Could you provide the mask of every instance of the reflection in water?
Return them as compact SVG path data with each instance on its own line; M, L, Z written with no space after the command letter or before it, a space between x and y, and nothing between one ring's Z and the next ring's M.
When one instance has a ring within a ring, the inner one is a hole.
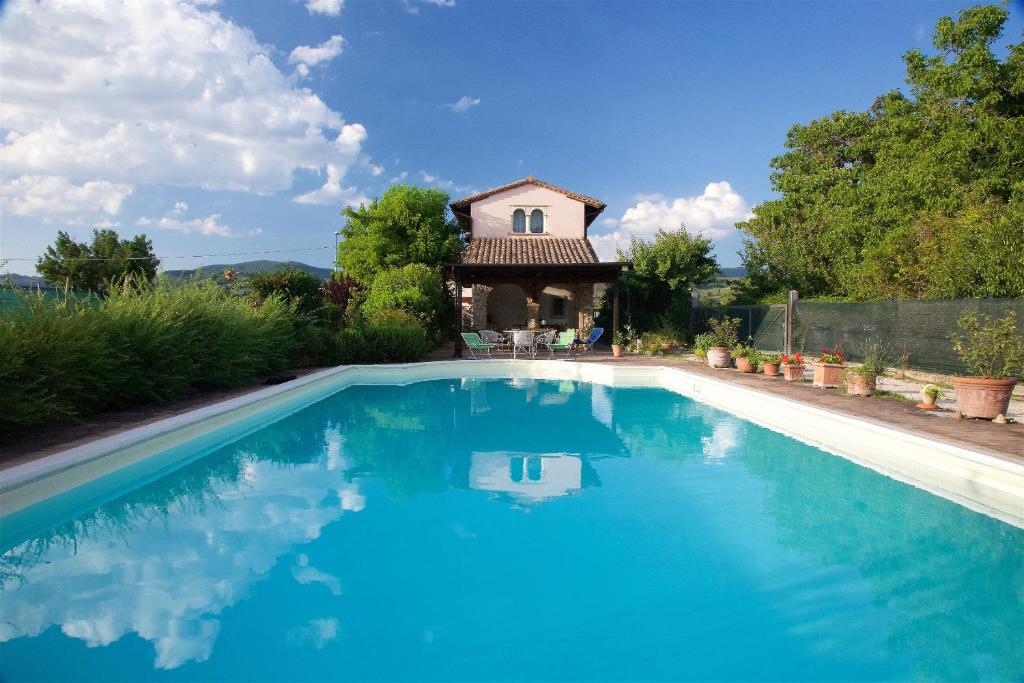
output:
M3 678L73 678L114 666L131 680L177 671L189 681L240 676L231 663L253 662L247 678L644 678L850 678L1019 679L1024 671L1024 614L1018 589L1024 582L1024 533L698 403L658 390L620 389L561 382L464 380L350 388L191 462L177 471L86 511L68 494L64 521L43 533L9 542L1 561ZM494 586L519 585L539 564L574 581L538 583L513 595ZM149 659L140 661L129 634L148 642ZM507 656L529 642L531 659ZM565 635L588 633L566 650ZM70 649L69 638L92 649ZM481 623L480 613L504 615ZM527 506L537 514L509 514Z

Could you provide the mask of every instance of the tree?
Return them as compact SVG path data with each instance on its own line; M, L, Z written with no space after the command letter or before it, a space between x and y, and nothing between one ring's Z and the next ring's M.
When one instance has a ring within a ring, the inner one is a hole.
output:
M753 219L737 225L752 237L745 242L743 258L749 274L744 293L749 300L798 288L803 296L826 296L861 300L885 298L1014 297L1024 296L1024 245L1020 228L1024 211L1024 44L1010 45L1008 58L1000 60L992 49L1008 16L1004 8L992 5L963 10L956 19L942 18L934 34L935 56L912 50L904 56L911 96L895 91L880 96L868 112L840 112L793 127L786 138L786 153L772 160L772 186L781 196L755 207Z
M417 263L383 271L374 279L362 309L363 315L372 322L376 319L385 317L392 311L403 311L412 316L425 328L440 336L450 325L453 314L451 300L446 291L442 277L438 271L423 264Z
M48 247L36 266L37 271L49 281L59 284L66 282L73 289L102 292L110 286L130 276L152 281L155 277L160 262L153 252L152 244L143 233L129 240L121 240L115 230L94 230L91 244L76 242L65 232L60 231L54 245Z
M313 318L324 318L326 299L324 293L324 281L315 275L294 267L290 267L273 271L253 274L246 279L256 301L260 303L274 294L295 305L296 313Z
M357 209L346 208L342 214L349 220L341 230L343 239L338 248L338 262L344 272L368 284L383 270L419 263L438 270L444 264L458 261L464 246L458 225L448 211L449 196L441 190L395 185L368 206L361 206Z
M676 231L658 230L653 243L633 238L629 249L618 253L619 260L633 261L633 268L620 277L620 284L627 292L632 325L639 331L648 331L667 327L681 340L690 334L689 325L691 299L690 286L704 282L719 272L718 263L711 253L712 243L710 239L688 234L683 225ZM602 316L607 319L607 311Z

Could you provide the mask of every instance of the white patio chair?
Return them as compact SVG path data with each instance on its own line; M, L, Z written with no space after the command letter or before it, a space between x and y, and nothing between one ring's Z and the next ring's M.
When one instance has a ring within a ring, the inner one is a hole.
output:
M551 343L553 343L557 333L556 331L547 331L549 332L542 333L537 336L534 343L535 351L535 357L537 352L541 347L548 348Z
M534 338L534 332L525 330L517 330L513 332L512 349L513 359L517 358L517 353L521 350L526 353L529 357L533 357L535 353Z
M506 339L498 332L491 330L480 330L479 334L483 342L494 345L497 350L507 350L506 346L507 344Z

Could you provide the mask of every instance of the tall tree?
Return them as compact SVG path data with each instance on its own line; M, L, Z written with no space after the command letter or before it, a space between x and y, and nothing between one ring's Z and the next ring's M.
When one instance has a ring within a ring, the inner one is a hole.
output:
M441 190L401 185L394 185L368 206L344 209L343 215L349 220L341 230L343 239L338 248L338 262L345 273L369 284L381 271L414 263L421 263L435 269L459 259L464 246L458 225L448 211L449 196Z
M54 245L48 247L36 266L37 271L49 281L60 284L67 282L71 288L83 290L101 292L111 284L124 280L127 276L140 277L153 281L160 262L153 251L152 244L143 234L122 241L114 229L94 230L91 243L75 242L66 232L60 231Z
M1024 297L1024 95L1024 44L1012 44L1004 60L992 51L1008 16L1004 7L989 5L963 10L956 19L945 17L938 22L934 36L935 56L913 50L904 55L911 96L895 91L880 96L868 112L839 112L789 130L785 153L771 161L773 187L781 196L755 207L753 219L737 226L749 234L743 256L749 275L747 295L756 297L798 288L804 296L836 296L858 300L886 298Z
M704 282L718 272L718 264L711 252L712 244L710 239L688 234L683 225L676 231L659 230L653 242L633 238L629 249L618 253L619 260L633 262L633 267L621 276L620 285L627 290L631 322L637 330L646 331L667 327L681 340L689 334L689 316L691 302L690 285Z

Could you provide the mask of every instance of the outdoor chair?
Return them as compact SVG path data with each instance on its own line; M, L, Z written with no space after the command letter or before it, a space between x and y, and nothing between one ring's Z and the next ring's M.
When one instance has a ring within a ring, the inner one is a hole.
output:
M469 350L471 359L477 359L476 352L479 351L484 352L487 356L491 356L491 352L495 345L484 342L477 333L465 332L461 335Z
M493 345L497 349L502 349L506 344L505 338L498 332L491 330L480 330L479 335L484 343Z
M603 334L605 328L599 327L595 327L586 340L583 341L583 352L592 352L594 344L598 341Z
M555 352L565 350L567 358L572 351L575 341L575 330L570 330L559 334L557 339L546 344L549 351L549 358L554 358Z
M535 354L534 337L533 331L517 330L513 332L512 349L513 359L517 358L517 352L521 349L532 358Z

